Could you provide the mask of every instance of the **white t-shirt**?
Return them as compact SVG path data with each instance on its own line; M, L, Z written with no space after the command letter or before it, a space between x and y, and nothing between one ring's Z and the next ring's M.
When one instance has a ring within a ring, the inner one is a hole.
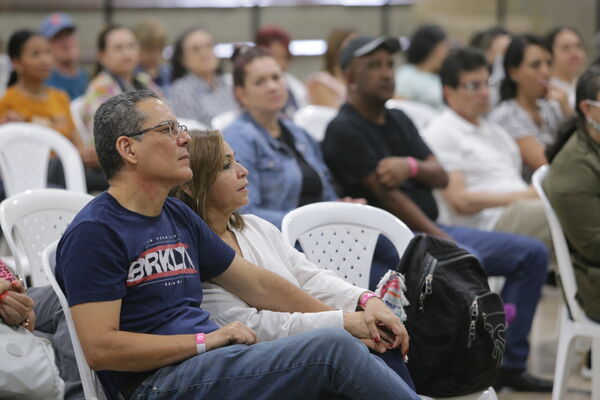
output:
M316 298L338 311L330 311L314 313L297 313L275 312L253 308L236 295L211 282L203 282L203 296L202 307L211 314L211 319L221 326L238 320L256 331L259 341L269 341L318 328L331 327L343 328L343 311L349 312L355 311L360 295L366 291L345 281L333 272L319 267L307 260L304 254L289 246L278 229L267 221L254 215L243 215L246 227L242 230L233 230L245 259L257 265L277 274Z
M468 122L451 109L446 109L443 113L432 120L422 135L446 171L463 171L467 190L475 192L491 192L504 193L525 190L527 185L521 176L521 158L517 144L502 127L485 120L481 119L478 126ZM481 229L492 230L503 212L503 207L488 208L474 215L464 216L457 214L441 196L437 195L440 211L439 221L447 224L469 226Z

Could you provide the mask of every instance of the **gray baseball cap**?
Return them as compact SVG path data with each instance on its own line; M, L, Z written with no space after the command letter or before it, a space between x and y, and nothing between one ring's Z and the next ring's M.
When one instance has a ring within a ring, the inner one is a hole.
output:
M380 48L383 48L387 50L392 54L401 50L401 46L398 39L384 36L377 37L366 35L361 35L351 40L342 50L340 57L340 65L343 70L347 68L353 59L366 55Z

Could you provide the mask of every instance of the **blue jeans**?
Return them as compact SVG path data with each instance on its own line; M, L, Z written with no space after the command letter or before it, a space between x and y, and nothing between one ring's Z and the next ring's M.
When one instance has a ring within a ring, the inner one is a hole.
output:
M273 341L260 343L251 346L233 345L213 350L186 360L178 364L164 367L145 380L130 399L287 399L345 398L350 399L419 399L415 392L379 358L370 354L366 346L343 330L328 327Z
M527 236L498 232L483 231L474 228L441 226L442 229L456 241L458 245L468 250L478 257L483 267L489 276L502 276L506 278L501 295L505 303L513 303L516 307L516 315L506 333L506 346L503 361L503 367L513 369L525 369L529 351L529 343L528 338L538 302L541 294L541 290L546 280L549 255L547 247L540 241Z
M51 342L53 346L55 355L55 361L61 377L65 383L65 389L64 400L84 400L84 394L72 344L69 336L68 327L63 311L58 298L52 288L49 286L34 287L27 290L27 294L34 300L34 309L36 316L35 328L34 335L45 338Z

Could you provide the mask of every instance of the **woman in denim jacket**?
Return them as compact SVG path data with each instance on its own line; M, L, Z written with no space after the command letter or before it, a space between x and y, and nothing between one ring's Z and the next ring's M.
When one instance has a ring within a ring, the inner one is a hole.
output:
M242 47L234 62L233 77L235 96L246 111L223 131L223 135L236 153L236 158L250 171L248 188L251 194L249 204L240 211L244 213L252 213L265 219L281 228L282 218L287 212L297 207L319 201L333 201L339 198L334 189L330 174L323 160L319 145L306 131L281 115L281 111L287 100L287 92L281 69L273 57L265 50L257 48L246 48Z
M248 169L248 190L250 194L248 205L238 210L244 214L254 214L281 228L282 219L286 213L300 206L321 201L348 201L366 204L364 199L339 198L335 191L330 173L324 162L319 145L307 132L281 115L281 111L287 100L287 92L280 67L272 56L264 49L242 47L234 61L233 74L235 96L246 111L223 131L223 135L234 151L236 160ZM398 264L398 256L391 242L381 235L375 249L371 271L369 288L373 290L385 272Z

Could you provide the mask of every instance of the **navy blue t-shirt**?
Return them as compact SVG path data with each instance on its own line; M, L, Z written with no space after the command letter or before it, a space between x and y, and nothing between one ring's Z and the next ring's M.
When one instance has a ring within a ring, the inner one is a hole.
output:
M76 216L60 240L57 251L56 277L68 300L70 307L81 303L122 300L119 330L132 332L167 335L203 332L207 333L218 329L217 325L209 319L209 313L199 307L202 301L202 281L208 280L227 270L236 253L215 235L197 215L183 203L173 198L167 198L160 215L155 217L144 216L124 208L106 191L94 199ZM117 392L130 376L129 372L99 371L99 376L110 397L117 398Z

